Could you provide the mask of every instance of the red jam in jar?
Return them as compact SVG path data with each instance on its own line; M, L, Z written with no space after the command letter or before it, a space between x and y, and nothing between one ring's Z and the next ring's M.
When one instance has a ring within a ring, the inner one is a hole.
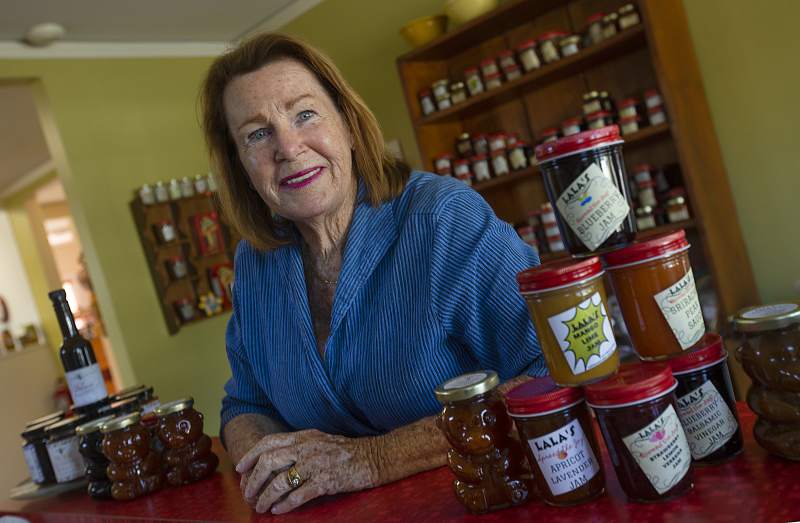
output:
M559 387L549 376L528 381L506 393L506 402L509 414L514 421L523 444L527 441L526 452L539 493L546 503L557 506L573 505L589 501L604 493L604 480L592 423L581 389Z
M620 485L630 500L640 502L653 502L667 500L684 494L692 488L691 469L692 455L678 413L679 407L674 393L677 383L668 366L662 363L638 363L622 365L617 375L600 382L589 385L585 389L587 402L595 412L598 422Z

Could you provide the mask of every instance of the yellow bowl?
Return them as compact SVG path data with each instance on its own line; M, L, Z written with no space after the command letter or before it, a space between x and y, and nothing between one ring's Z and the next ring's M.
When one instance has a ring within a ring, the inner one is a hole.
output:
M413 20L400 29L400 34L414 47L419 47L424 45L441 35L444 34L447 22L447 16L441 15L432 15L423 17Z
M461 25L490 11L496 8L498 4L498 0L448 0L445 4L444 10L451 22L455 25Z

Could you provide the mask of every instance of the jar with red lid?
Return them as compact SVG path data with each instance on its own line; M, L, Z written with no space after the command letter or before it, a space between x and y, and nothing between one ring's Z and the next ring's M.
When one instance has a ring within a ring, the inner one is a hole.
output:
M590 130L594 130L609 126L613 124L613 120L612 113L602 110L586 115L587 127Z
M559 60L561 57L559 50L559 44L562 38L567 37L566 33L559 31L551 31L543 34L538 38L540 56L546 64L552 63Z
M436 111L436 107L434 102L433 93L432 89L426 88L419 91L418 96L422 113L425 116L429 115Z
M647 206L654 207L658 205L655 193L655 188L656 184L653 180L647 181L637 182L638 192L638 199L641 206Z
M506 49L498 53L497 60L501 69L505 69L510 66L517 65L513 53L510 49Z
M577 54L580 50L580 42L581 38L577 35L572 35L564 37L560 40L559 44L561 56L565 58Z
M489 151L489 143L488 138L486 134L478 134L473 136L472 140L474 153L476 154L484 154L488 155Z
M591 420L581 389L559 387L549 376L526 381L505 394L508 412L515 424L526 453L540 495L546 503L556 506L566 506L580 504L596 498L604 492L604 479L600 461L600 455Z
M562 135L565 137L580 133L581 132L582 118L578 117L566 119L562 123Z
M156 235L160 243L169 243L173 241L177 238L177 234L176 229L174 223L170 220L164 220L155 224Z
M536 153L543 175L548 197L557 211L558 222L568 250L574 255L585 255L595 252L621 247L633 240L636 230L621 148L622 140L616 125L597 130L583 132L537 147Z
M603 101L598 91L589 91L591 92L584 93L582 97L582 106L583 114L587 115L598 112L604 110Z
M603 38L607 39L612 37L618 33L618 13L611 13L603 17Z
M458 104L464 102L467 98L467 94L464 82L455 82L450 85L450 100L453 105Z
M663 101L661 97L659 92L655 89L649 89L645 90L643 94L646 108L649 109L663 105Z
M448 176L452 175L452 163L454 159L453 155L449 153L444 153L435 157L434 162L435 172L440 175Z
M186 297L187 298L182 298L174 302L174 306L177 314L182 322L188 322L194 319L196 312L195 302L192 298Z
M517 48L517 53L520 61L525 72L529 72L540 67L541 63L536 51L536 42L533 40L527 40L519 45Z
M505 150L495 150L490 153L492 162L492 170L495 176L499 176L504 175L509 173L509 166L508 161L505 154Z
M657 360L666 359L694 349L705 333L705 326L688 252L690 246L682 229L675 232L654 236L637 241L626 247L606 254L605 261L633 346L640 358L647 360Z
M653 206L644 206L636 209L637 230L642 231L654 228L657 225Z
M454 177L471 186L472 184L472 175L470 167L470 161L467 159L459 159L454 161Z
M485 76L485 85L487 90L492 90L498 88L502 85L502 81L501 72L496 72L498 73L493 73Z
M605 15L604 13L596 13L589 16L586 22L587 26L586 30L587 42L588 45L592 45L600 43L604 39L603 32L603 19Z
M651 165L646 163L642 163L634 166L633 171L634 178L637 184L647 182L653 181L652 179L651 172L653 169Z
M469 67L464 70L465 82L470 96L474 96L483 92L484 88L483 82L480 75L477 67Z
M600 259L593 257L582 260L562 260L546 263L522 272L517 275L520 292L526 301L538 335L544 357L551 376L556 383L563 386L581 386L604 378L614 373L619 365L619 355L612 328Z
M651 126L654 126L666 123L666 114L663 105L653 107L648 110L649 122Z
M528 164L527 156L525 150L525 142L521 141L517 141L514 145L510 147L508 156L511 169L514 170L520 170L526 168Z
M512 81L522 76L522 72L519 66L515 62L513 64L503 67L503 71L506 79L506 81Z
M618 24L621 31L640 23L640 16L634 3L628 3L618 9Z
M637 116L632 116L630 117L620 118L619 123L620 128L623 135L628 135L636 133L640 130L640 123L641 119Z
M166 264L170 275L172 279L176 280L185 277L188 273L188 267L185 258L182 256L174 256L169 258L168 257Z
M548 143L557 141L559 137L559 131L556 127L547 128L542 130L540 137L540 144Z
M456 150L458 154L462 158L468 158L472 156L474 152L471 135L467 132L460 134L456 141Z
M677 383L668 366L662 363L623 364L616 375L603 381L585 387L586 401L594 411L619 482L623 490L630 500L640 502L652 502L668 500L687 493L692 487L691 467L692 459L690 449L678 415L678 406L675 391Z
M552 205L548 202L541 205L541 220L544 234L546 238L549 251L554 253L564 251L565 249Z
M489 164L486 154L476 154L472 159L472 170L475 182L487 181L487 180L491 179Z
M451 104L449 87L450 83L448 79L442 79L433 83L432 86L434 96L438 110L444 110L450 108L452 104Z
M666 204L665 204L668 221L671 223L677 223L688 220L691 218L687 201L686 200L684 188L677 188L670 191L666 194Z
M737 414L736 403L731 377L727 364L727 353L723 347L722 337L715 333L707 333L701 341L696 350L667 361L678 384L676 391L678 411L689 445L692 456L696 464L714 464L729 460L739 454L743 448L742 434Z
M611 97L607 91L599 91L600 99L602 110L606 111L612 114L612 120L617 111L616 105Z
M638 108L639 103L638 99L634 98L628 98L619 102L618 106L619 108L619 114L620 118L625 118L637 116L639 115Z
M500 73L496 60L490 57L483 59L480 63L481 72L484 80L488 80L488 76L498 74Z
M506 148L506 134L501 132L500 132L490 134L488 138L489 150L491 152L500 151L504 151Z

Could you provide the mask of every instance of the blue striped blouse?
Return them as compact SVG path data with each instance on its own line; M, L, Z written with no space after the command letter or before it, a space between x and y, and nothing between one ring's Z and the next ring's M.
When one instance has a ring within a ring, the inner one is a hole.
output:
M478 193L453 178L413 172L401 196L376 208L363 201L363 185L348 236L332 310L331 328L323 359L318 353L310 315L299 246L293 245L261 253L245 242L239 244L235 259L234 311L227 328L226 341L232 376L226 384L221 413L221 426L239 414L260 413L279 419L295 430L314 428L329 433L351 436L380 434L440 411L432 389L449 378L478 369L494 369L504 381L520 374L541 375L547 372L526 306L517 289L515 274L540 262L537 253L518 238L513 228L499 219Z

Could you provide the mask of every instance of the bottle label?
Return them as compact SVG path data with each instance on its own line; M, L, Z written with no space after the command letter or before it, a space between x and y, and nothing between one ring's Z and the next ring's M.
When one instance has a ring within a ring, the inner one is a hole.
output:
M66 482L84 476L84 464L79 451L79 438L76 436L57 441L53 442L47 444L47 449L56 479L58 483Z
M658 418L642 429L622 438L624 443L634 459L653 487L660 494L665 493L677 484L686 474L689 470L691 461L691 455L687 440L675 409L670 404Z
M23 454L33 482L38 484L44 482L44 475L41 467L39 461L34 444L30 443L23 446Z
M727 443L737 432L738 424L730 409L712 382L708 381L699 387L678 399L678 412L687 437L692 456L696 459L701 459L713 453Z
M700 340L705 333L705 326L699 301L691 268L685 276L673 285L654 295L655 300L682 349L684 350L692 346Z
M81 407L101 400L107 397L107 392L99 364L96 363L89 366L64 373L73 402L75 407Z
M548 322L552 331L573 374L577 375L587 371L599 365L611 356L617 348L610 320L603 303L599 292L595 292L592 296L576 306L548 318Z
M590 481L600 470L599 464L586 437L578 420L576 419L556 430L543 436L527 440L540 469L553 495L560 495L575 490Z
M595 250L616 231L629 215L630 209L626 199L596 162L581 173L559 197L556 203L561 215L570 227L589 250Z

